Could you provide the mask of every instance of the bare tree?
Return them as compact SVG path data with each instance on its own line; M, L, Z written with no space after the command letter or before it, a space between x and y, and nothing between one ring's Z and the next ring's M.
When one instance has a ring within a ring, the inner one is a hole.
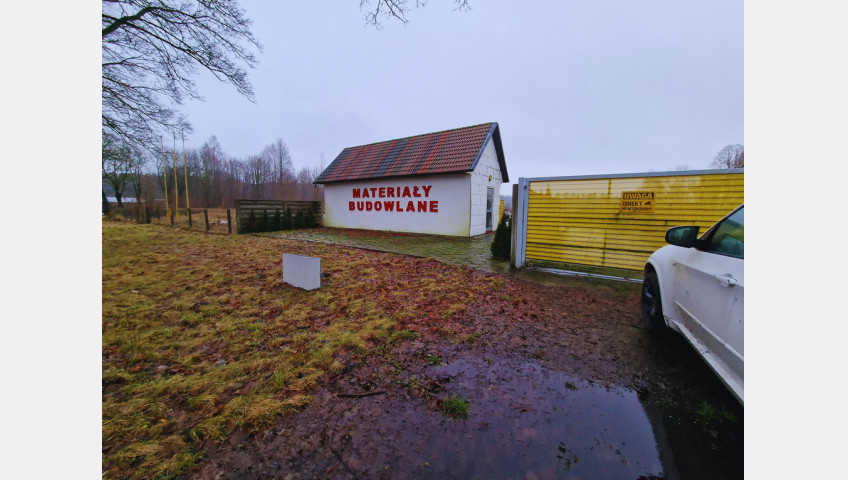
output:
M225 183L226 187L224 197L222 203L225 205L233 205L236 199L243 198L245 195L243 178L245 177L243 163L236 159L232 158L225 161Z
M213 135L200 148L198 159L197 177L196 181L197 185L197 190L200 197L200 203L204 206L221 206L224 198L224 185L226 174L225 161L226 163L225 154L215 135Z
M254 68L258 63L255 54L262 51L262 46L249 29L252 23L236 0L102 0L101 32L102 40L102 127L104 134L112 135L125 143L144 147L153 153L157 151L160 136L167 132L187 133L192 131L190 123L173 106L182 104L185 98L202 99L192 78L200 70L207 70L221 81L232 85L250 101L254 101L253 90L244 68ZM389 18L407 24L406 14L412 9L424 6L427 0L415 0L414 7L409 0L360 0L360 9L364 12L367 23L380 28L380 19ZM469 0L453 0L457 10L466 11L470 9Z
M108 135L104 135L102 146L102 175L103 179L114 191L118 208L122 207L122 197L128 183L130 182L132 174L137 171L142 167L144 162L143 157L140 151L129 146Z
M253 91L242 65L253 68L257 63L253 50L261 51L261 46L250 31L251 22L235 0L102 0L102 130L128 144L143 145L154 152L163 131L190 130L188 122L168 105L172 102L178 105L186 98L201 99L192 78L198 69L205 69L222 81L231 84L243 95L253 102Z
M141 202L144 197L145 184L144 180L147 161L142 152L138 152L139 160L131 165L131 168L129 174L129 181L132 187L134 196L135 196L137 202Z
M405 24L409 23L406 17L411 8L409 0L375 0L373 8L371 0L360 0L360 9L366 11L366 23L372 25L377 28L382 28L380 21L381 18L395 19ZM468 0L453 0L456 6L455 10L464 11L468 11L470 7ZM426 5L426 0L416 0L414 3L414 8L418 8Z
M292 181L294 178L294 174L292 162L289 150L286 144L282 139L278 138L277 140L263 149L262 154L274 167L274 176L277 182L283 183Z
M297 182L304 184L310 184L315 180L314 170L307 167L302 167L297 174Z
M250 186L252 198L257 199L263 199L265 195L265 187L273 178L273 168L268 159L260 155L253 155L247 159L245 166L245 182Z
M744 148L742 144L736 144L734 145L727 145L720 150L713 159L709 166L717 169L744 168Z

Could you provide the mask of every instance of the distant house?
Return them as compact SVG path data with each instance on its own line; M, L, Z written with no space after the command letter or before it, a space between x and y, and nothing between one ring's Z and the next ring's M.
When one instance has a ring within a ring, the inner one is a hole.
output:
M325 205L325 225L331 227L364 229L462 236L473 236L491 231L497 224L500 184L509 182L498 123L494 122L353 147L345 148L313 183L324 185Z
M122 197L122 203L136 203L137 201L135 198L131 197ZM110 203L117 203L117 198L114 196L107 196L107 201Z

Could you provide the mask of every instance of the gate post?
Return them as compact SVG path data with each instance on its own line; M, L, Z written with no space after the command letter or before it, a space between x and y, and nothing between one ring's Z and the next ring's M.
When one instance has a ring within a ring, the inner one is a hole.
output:
M517 228L518 195L519 189L518 184L512 184L512 203L511 234L510 263L513 268L516 264L517 232Z
M526 254L527 214L528 210L527 206L529 197L529 183L523 176L513 188L513 218L512 222L513 242L513 247L511 250L511 265L516 268L522 268L525 262Z

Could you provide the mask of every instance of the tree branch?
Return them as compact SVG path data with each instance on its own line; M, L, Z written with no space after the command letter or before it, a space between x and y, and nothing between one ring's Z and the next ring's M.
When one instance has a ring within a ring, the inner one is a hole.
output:
M142 18L144 15L157 10L167 11L173 13L176 11L160 7L150 6L146 6L139 10L136 14L117 18L104 14L103 13L102 17L111 21L111 23L102 29L102 37L105 37L115 31L124 26Z

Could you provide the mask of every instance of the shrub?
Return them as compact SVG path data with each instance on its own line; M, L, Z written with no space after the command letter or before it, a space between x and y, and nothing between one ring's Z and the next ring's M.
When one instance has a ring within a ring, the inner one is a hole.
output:
M270 223L269 218L267 212L267 210L263 210L263 214L259 227L259 231L261 232L265 232L270 230Z
M291 230L292 228L292 223L293 225L291 210L287 207L286 210L285 214L283 218L282 229L285 230Z
M282 220L280 212L280 210L276 208L273 223L273 231L277 231L282 229Z
M509 222L509 216L504 213L497 227L490 249L494 258L509 259L511 251L511 226Z
M294 229L300 229L304 228L305 223L305 219L304 214L302 210L298 210L295 216L294 221Z
M315 216L310 206L305 215L305 224L304 228L313 228L316 226L315 223Z

